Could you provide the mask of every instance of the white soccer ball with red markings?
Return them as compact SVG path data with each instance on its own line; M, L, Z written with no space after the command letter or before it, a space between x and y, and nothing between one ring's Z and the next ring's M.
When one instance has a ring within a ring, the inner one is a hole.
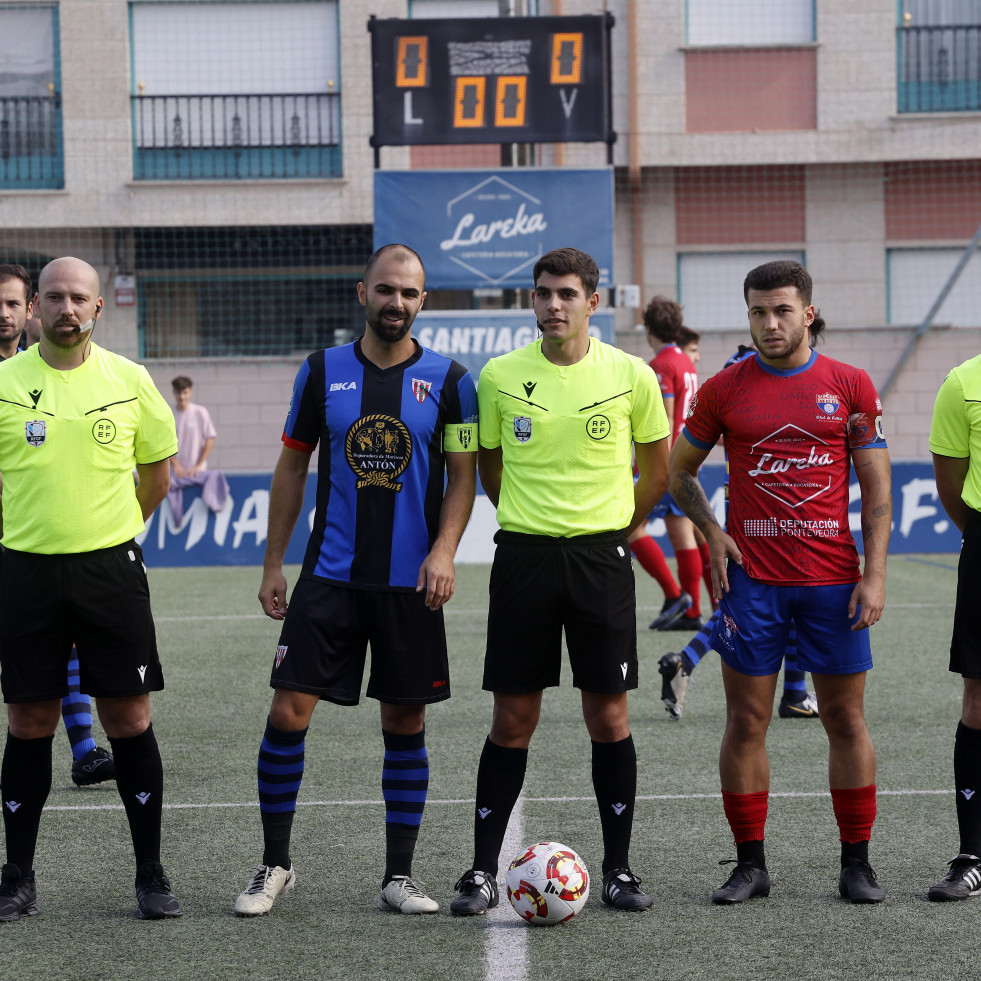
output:
M577 853L566 845L555 842L540 842L527 848L512 861L506 876L506 884L509 901L519 916L531 925L550 926L565 922L575 916L586 904L589 893L589 877L585 864Z

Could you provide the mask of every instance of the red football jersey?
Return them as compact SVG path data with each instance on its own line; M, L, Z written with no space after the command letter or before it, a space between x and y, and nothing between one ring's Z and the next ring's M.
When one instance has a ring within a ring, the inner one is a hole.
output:
M855 583L861 578L858 555L848 518L851 450L886 446L881 424L881 402L866 372L812 352L808 363L796 369L780 370L767 366L756 356L742 360L706 381L694 399L684 433L694 445L708 449L724 436L730 474L730 501L727 530L743 554L744 569L754 579L779 585Z
M677 344L667 344L662 347L650 362L650 366L655 370L663 398L673 398L672 443L681 434L688 414L690 403L698 388L697 374L693 363Z

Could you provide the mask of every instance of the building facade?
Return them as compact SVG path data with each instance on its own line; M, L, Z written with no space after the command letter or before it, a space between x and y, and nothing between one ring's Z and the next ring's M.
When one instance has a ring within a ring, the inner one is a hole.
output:
M107 303L98 341L146 363L165 394L174 375L189 374L220 429L213 462L229 471L265 471L274 465L293 373L310 349L356 337L363 325L354 289L372 244L374 171L498 166L605 167L606 144L372 147L372 63L368 18L596 14L597 0L279 0L156 2L145 0L0 0L0 254L36 271L52 255L78 254L100 269ZM679 298L689 324L702 332L702 376L712 373L746 334L741 278L758 261L785 254L805 261L815 280L815 301L829 325L822 351L865 367L885 395L891 449L896 458L925 458L932 399L948 368L976 353L981 339L981 259L968 260L926 331L902 358L981 224L981 3L976 0L753 0L611 0L615 204L615 281L638 286L639 306L616 309L618 343L640 355L647 349L637 325L644 305L656 292ZM428 302L444 309L528 303L519 293L438 295ZM575 245L590 250L588 229Z

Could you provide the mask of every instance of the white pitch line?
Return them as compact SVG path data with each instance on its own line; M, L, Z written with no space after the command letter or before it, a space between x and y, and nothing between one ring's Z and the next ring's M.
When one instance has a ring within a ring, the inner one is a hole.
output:
M511 819L502 855L517 854L525 845L520 839L523 832L521 820L521 806L523 801L539 803L592 803L596 799L591 796L561 796L557 797L520 797ZM164 803L162 808L176 810L258 808L258 801L244 802L176 803ZM343 800L297 801L297 807L360 807L384 805L384 800ZM721 800L721 793L688 794L637 795L636 801L678 801ZM877 796L936 796L953 795L954 789L919 789L877 790ZM123 811L123 804L94 804L90 805L45 805L45 811ZM770 798L830 798L830 792L770 791ZM452 805L472 805L476 802L473 798L436 799L429 798L425 806Z
M523 801L527 798L519 798L512 811L501 852L501 863L498 878L500 898L499 906L487 914L488 927L485 936L485 981L525 981L528 975L527 950L527 925L521 923L514 913L507 898L505 876L512 857L517 856L524 847Z

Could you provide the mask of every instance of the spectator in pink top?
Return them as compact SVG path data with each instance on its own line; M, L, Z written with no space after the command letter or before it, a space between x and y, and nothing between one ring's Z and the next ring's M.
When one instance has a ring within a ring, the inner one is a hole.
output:
M216 431L208 410L203 406L192 402L193 382L188 376L177 376L172 382L175 405L174 409L179 447L176 456L171 458L171 483L168 501L175 520L179 523L183 520L183 488L190 486L202 486L202 498L211 511L218 512L224 507L228 493L227 480L220 470L211 471L207 470L207 461L215 441Z

